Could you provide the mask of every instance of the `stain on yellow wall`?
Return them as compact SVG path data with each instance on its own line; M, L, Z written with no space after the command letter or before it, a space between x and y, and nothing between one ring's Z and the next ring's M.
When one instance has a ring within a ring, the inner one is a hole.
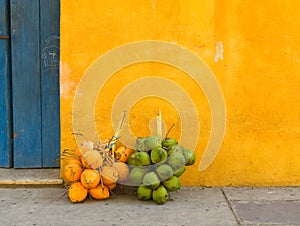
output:
M102 56L113 49L125 44L145 40L155 40L173 43L191 51L207 64L220 86L226 106L226 127L225 136L217 157L205 171L199 171L198 167L210 137L212 121L209 103L203 91L191 77L183 71L170 65L157 62L142 62L130 65L116 72L106 81L97 98L95 108L95 120L100 139L112 136L113 130L111 115L113 104L117 96L131 83L147 76L157 76L171 80L190 96L197 110L200 133L195 150L197 157L196 164L188 168L182 179L182 185L211 186L267 186L300 185L300 29L299 1L249 1L235 0L231 1L211 0L198 1L194 0L131 0L123 1L75 0L71 1L61 0L61 62L60 66L61 104L61 148L76 148L72 125L72 109L76 92L80 81L87 71ZM149 123L155 116L158 109L162 110L165 128L171 127L172 123L176 124L170 135L180 140L181 125L178 110L169 101L153 97L148 97L138 101L127 116L131 130L137 137L150 135ZM167 91L177 94L178 90Z

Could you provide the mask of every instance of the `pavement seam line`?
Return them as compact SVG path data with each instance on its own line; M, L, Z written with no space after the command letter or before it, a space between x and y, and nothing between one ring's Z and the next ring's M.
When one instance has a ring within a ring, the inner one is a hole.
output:
M224 190L223 189L222 187L221 190L221 191L226 201L228 206L234 217L238 226L239 226L243 225L241 223L241 221L237 214L234 210Z

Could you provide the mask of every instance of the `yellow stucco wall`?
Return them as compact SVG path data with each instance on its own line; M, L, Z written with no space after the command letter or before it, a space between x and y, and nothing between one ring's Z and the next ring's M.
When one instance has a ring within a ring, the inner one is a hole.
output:
M212 119L210 102L201 88L187 73L171 65L157 62L141 62L127 66L111 75L105 82L99 93L95 106L95 120L100 139L111 137L114 132L111 119L112 109L117 97L133 82L146 76L156 76L171 80L189 95L197 111L200 134L195 150L197 161L195 165L188 168L182 179L182 185L211 186L267 186L300 185L300 13L300 0L253 1L235 0L141 0L114 0L110 1L94 0L61 0L61 69L60 73L61 83L61 148L76 148L72 125L72 109L74 101L75 93L80 81L94 62L98 62L100 57L113 49L125 44L145 40L158 40L172 43L187 48L207 64L221 89L226 107L226 127L224 139L216 157L206 170L199 172L199 164L210 138ZM149 123L155 116L158 109L162 110L165 128L170 127L172 123L177 124L169 135L179 139L182 126L176 103L152 96L137 101L129 113L127 122L135 136L150 136ZM178 89L165 91L178 96ZM131 92L138 96L140 90ZM223 47L223 53L219 47L221 42Z

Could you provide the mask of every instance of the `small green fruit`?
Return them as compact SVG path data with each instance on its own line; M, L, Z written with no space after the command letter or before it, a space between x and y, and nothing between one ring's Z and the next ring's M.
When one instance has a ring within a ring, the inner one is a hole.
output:
M173 171L172 167L166 164L161 164L163 165L158 166L156 170L157 173L161 181L163 181L173 176Z
M175 171L185 166L185 159L184 155L180 152L175 152L169 156L168 163L172 168Z
M180 189L181 185L180 180L177 178L179 177L173 176L167 180L163 181L162 183L168 191L175 191L179 189Z
M137 192L137 196L139 200L150 200L152 197L152 189L148 188L145 186L142 185L138 187Z
M160 147L156 148L152 150L150 155L151 159L151 162L155 164L157 163L161 163L165 161L167 159L168 155L166 150Z
M183 153L185 158L186 163L184 164L187 166L189 166L194 164L196 159L195 155L193 151L189 149L184 149Z
M149 188L152 189L156 189L160 184L160 180L158 176L155 172L149 172L144 175L143 181L143 185L144 185Z
M173 138L166 138L164 139L163 139L161 143L163 148L168 149L172 147L174 145L178 144L177 140L176 140Z
M160 185L157 189L153 190L152 195L152 200L161 205L167 202L167 201L169 197L167 189L162 185Z
M144 151L145 149L144 145L145 139L146 138L141 137L137 137L136 142L136 149L139 151Z
M149 154L145 152L136 152L138 153L134 153L136 154L135 163L136 166L147 166L151 164L151 162Z
M143 178L147 171L147 169L139 167L136 167L132 169L129 174L129 178L133 185L139 186L140 185L143 183Z
M185 171L186 170L185 167L183 167L179 169L175 171L174 171L173 175L177 177L180 177Z
M127 164L132 166L136 166L136 161L135 163L136 156L136 152L134 152L128 157L127 162Z
M169 149L167 150L168 156L169 156L174 153L177 152L181 152L183 155L184 149L181 145L177 144L178 145L174 145Z
M161 147L161 138L160 138L156 136L150 136L146 138L145 137L144 144L144 151L149 151L155 148L160 147Z

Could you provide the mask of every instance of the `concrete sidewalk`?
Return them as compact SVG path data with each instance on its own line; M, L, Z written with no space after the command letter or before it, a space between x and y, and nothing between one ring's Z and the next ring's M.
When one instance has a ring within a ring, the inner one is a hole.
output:
M0 225L85 225L128 225L132 226L139 225L231 225L300 225L300 188L294 187L252 188L234 188L230 187L222 188L183 187L178 191L172 192L170 200L165 205L158 205L152 201L141 201L137 199L134 187L119 187L109 199L100 201L87 199L84 203L74 204L68 200L66 189L54 178L55 187L51 187L46 178L42 177L39 183L36 178L30 178L19 180L16 175L11 181L12 185L8 185L8 179L2 179L2 186L0 190ZM32 179L34 182L33 187L29 186ZM26 181L23 185L22 180Z

